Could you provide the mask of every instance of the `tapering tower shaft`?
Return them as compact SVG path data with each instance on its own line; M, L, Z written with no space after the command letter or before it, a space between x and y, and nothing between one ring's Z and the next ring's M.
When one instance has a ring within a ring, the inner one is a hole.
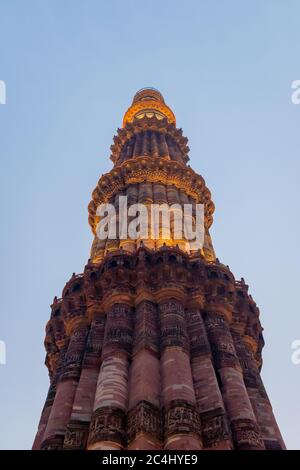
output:
M214 205L204 179L189 167L187 140L176 126L175 115L157 90L149 88L138 91L125 115L122 128L118 130L111 148L112 170L99 179L89 206L89 221L94 237L90 258L82 274L72 276L63 289L62 296L53 300L51 316L46 328L46 362L50 377L50 386L33 449L146 449L186 450L219 449L282 449L284 444L260 375L263 338L258 309L244 280L236 281L231 271L216 258L209 231L213 220ZM104 216L99 209L103 204L115 209L113 217L118 228L124 227L119 205L125 200L126 228L133 218L130 208L141 203L149 216L153 205L173 206L178 212L191 205L190 224L197 225L197 205L203 206L203 245L196 249L184 230L181 237L175 236L175 214L171 220L169 233L163 223L156 237L149 229L146 237L141 234L134 239L120 234L119 229L113 237L101 238L98 230Z

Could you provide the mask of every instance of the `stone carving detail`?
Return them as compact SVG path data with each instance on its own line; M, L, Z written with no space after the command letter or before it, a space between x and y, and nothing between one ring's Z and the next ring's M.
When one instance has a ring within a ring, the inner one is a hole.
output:
M237 449L246 450L264 449L265 447L257 424L249 419L239 419L241 420L236 420L231 423L231 427L234 441L237 447Z
M172 325L162 328L161 333L161 344L162 348L165 348L169 346L179 346L186 349L188 348L187 336L186 329L183 325L175 324L176 325Z
M210 344L213 355L214 361L216 368L227 367L232 367L239 368L240 366L238 358L235 349L232 337L226 320L220 315L214 313L208 312L205 318L205 323Z
M161 303L160 306L159 306L162 313L163 314L175 314L181 316L183 319L185 316L185 314L183 306L177 301L175 299L165 302Z
M62 450L64 437L65 436L61 435L59 436L54 436L44 441L43 442L41 448L43 450Z
M276 440L264 440L265 449L268 450L282 450L282 445Z
M90 333L89 334L87 343L86 352L95 354L99 355L103 344L104 336L105 321L104 316L96 321L91 325Z
M181 400L177 400L179 401L170 402L164 412L164 421L165 437L175 434L186 433L192 433L196 434L201 435L201 431L200 418L195 406L187 402Z
M133 440L137 434L141 432L153 435L157 440L161 440L162 436L162 420L161 411L156 407L152 404L146 401L142 401L128 413L127 420L127 436L129 442Z
M73 421L69 423L65 436L64 441L64 447L63 445L64 450L84 450L86 447L87 439L88 437L89 423Z
M159 342L158 319L158 314L156 306L152 303L148 301L143 301L136 309L136 314L134 336L134 346L133 351L134 353L141 349L145 347L157 354L159 350Z
M221 443L225 441L230 441L231 437L226 417L223 410L215 410L207 412L201 414L202 434L203 444L204 448L212 448L217 447Z
M195 357L201 355L206 355L211 353L210 347L205 328L200 311L196 310L197 311L188 311L187 314L188 327L188 331L190 346L190 353L191 357Z
M133 337L132 325L133 321L131 308L126 305L116 304L110 311L107 316L105 335L104 341L105 345L105 354L116 349L126 351L129 353L131 352Z
M88 443L91 444L98 441L112 441L117 442L122 445L126 444L125 443L125 426L126 416L123 410L118 408L110 407L104 407L100 408L94 412L91 423L89 433Z
M190 343L190 351L191 357L194 357L200 355L205 355L210 354L211 351L210 348L206 335L202 335L197 337L197 336L191 338Z
M64 360L64 370L62 375L61 380L66 380L72 378L79 379L81 370L81 365L85 348L86 342L87 337L89 328L85 326L75 331L72 335L70 341Z
M223 330L225 326L225 319L220 315L215 313L209 312L208 311L205 322L207 330L210 331L210 330L221 329L223 332Z
M168 347L173 346L181 347L188 350L189 346L188 341L187 328L185 318L185 313L182 305L178 302L172 299L171 301L160 304L161 318L161 347L164 348Z

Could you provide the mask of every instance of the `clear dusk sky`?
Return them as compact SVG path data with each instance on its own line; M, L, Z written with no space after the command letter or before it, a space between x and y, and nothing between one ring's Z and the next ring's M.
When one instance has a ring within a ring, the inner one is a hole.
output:
M87 220L87 206L98 178L112 167L109 157L113 136L135 92L143 86L153 86L159 89L176 115L178 125L189 139L191 166L205 178L216 206L212 235L217 257L231 268L237 279L243 276L260 309L265 338L263 378L287 447L300 450L299 418L300 365L291 363L291 343L300 337L300 259L298 247L300 237L299 212L299 146L300 106L291 102L291 82L300 78L300 2L296 0L153 1L0 0L0 80L5 81L7 89L6 104L0 105L1 211L0 251L1 259L1 296L0 339L6 343L7 364L0 367L0 448L5 449L27 449L31 447L48 387L47 371L44 365L44 328L50 314L50 305L55 295L60 296L65 283L74 272L81 273L88 258L92 237Z

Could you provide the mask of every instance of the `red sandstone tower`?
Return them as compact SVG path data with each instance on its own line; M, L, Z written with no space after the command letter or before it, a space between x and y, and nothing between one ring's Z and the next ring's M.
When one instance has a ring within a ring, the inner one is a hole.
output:
M62 298L53 300L51 317L46 327L46 362L50 377L50 387L42 413L33 449L246 449L283 449L284 444L260 375L263 340L258 308L250 295L244 280L236 281L229 268L216 259L209 233L214 206L204 180L189 167L187 140L176 126L175 116L156 89L143 89L136 94L111 147L114 168L100 178L89 205L89 222L95 235L90 258L82 274L72 276L63 289ZM119 195L126 195L129 203L205 204L205 236L203 249L194 252L186 239L132 240L127 239L99 240L96 231L98 221L97 208L103 201L117 205Z

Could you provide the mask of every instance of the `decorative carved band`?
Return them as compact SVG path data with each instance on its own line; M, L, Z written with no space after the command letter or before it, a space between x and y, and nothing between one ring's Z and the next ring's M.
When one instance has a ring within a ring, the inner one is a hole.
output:
M103 175L99 180L97 186L92 194L92 200L89 205L89 223L95 235L98 221L96 214L96 210L101 203L109 202L114 195L125 189L128 185L142 182L144 181L157 183L160 182L166 185L174 185L177 189L181 189L189 196L195 199L195 202L204 204L205 220L205 224L209 229L213 220L212 215L214 211L214 205L211 199L211 193L205 185L204 179L190 168L183 166L172 160L163 160L159 158L139 157L125 162L120 166L113 169L108 173Z
M127 433L128 441L130 442L141 432L149 434L155 437L155 439L160 441L162 438L162 420L161 411L154 405L147 401L141 401L131 410L129 412L127 416Z
M66 450L85 450L89 431L89 422L75 421L71 421L68 425L67 430L65 435L63 449Z
M253 421L249 419L238 419L231 422L231 427L234 441L237 449L244 450L261 450L265 449L264 443L261 436L258 425Z
M151 302L144 300L137 306L136 311L136 315L134 333L134 339L133 354L142 349L146 348L157 354L158 354L159 350L159 341L158 320L158 316L157 307Z
M218 409L210 410L200 414L202 428L202 436L203 444L204 448L212 448L216 447L221 443L225 441L231 442L231 436L225 413L223 409L219 408Z
M88 445L90 445L100 441L111 441L119 443L121 445L125 445L125 426L126 416L124 411L119 408L113 407L103 407L97 409L93 414L91 422L88 441Z
M129 107L124 116L123 123L123 127L125 127L127 122L132 122L136 114L140 111L149 109L150 110L155 111L155 110L161 113L165 116L168 122L172 123L176 123L175 116L171 109L162 101L150 100L143 100L134 103Z
M103 352L106 356L110 353L114 351L118 351L130 353L132 348L133 338L133 322L132 309L128 305L119 303L121 304L115 304L107 314L107 319L105 332Z
M153 147L152 152L153 155L159 156L160 151L159 138L160 135L167 136L174 142L182 156L183 161L187 162L189 160L188 156L189 148L187 145L188 139L182 135L182 129L177 129L174 124L168 123L166 119L159 120L154 116L149 117L146 115L141 119L136 119L131 123L126 123L125 127L117 130L117 135L113 136L114 143L111 147L111 160L115 163L117 163L126 144L131 146L131 148L127 149L130 157L134 156L137 136L141 135L142 132L148 132L151 134L149 140L150 146ZM152 141L153 133L156 137L155 142ZM143 145L141 145L141 154L143 150Z
M189 348L189 344L186 325L185 312L183 307L181 303L174 299L171 299L162 303L159 306L161 314L160 316L161 324L161 348L163 349L172 346L180 347L186 350L190 349Z
M207 336L204 324L200 310L188 310L187 313L188 327L188 331L190 346L190 354L191 358L196 357L202 355L210 355L211 353L210 345Z
M60 380L62 381L66 380L71 379L79 380L81 371L81 365L84 353L87 338L89 327L84 326L75 331L71 337L67 352L65 356L64 363L64 370Z
M282 450L283 448L281 444L276 440L264 440L265 449L268 450Z
M164 410L164 424L165 438L175 434L188 434L190 433L199 435L201 438L201 428L200 417L195 405L185 401L181 400L175 400L170 402Z
M63 447L64 435L55 435L43 441L42 445L41 446L41 450L62 450Z

